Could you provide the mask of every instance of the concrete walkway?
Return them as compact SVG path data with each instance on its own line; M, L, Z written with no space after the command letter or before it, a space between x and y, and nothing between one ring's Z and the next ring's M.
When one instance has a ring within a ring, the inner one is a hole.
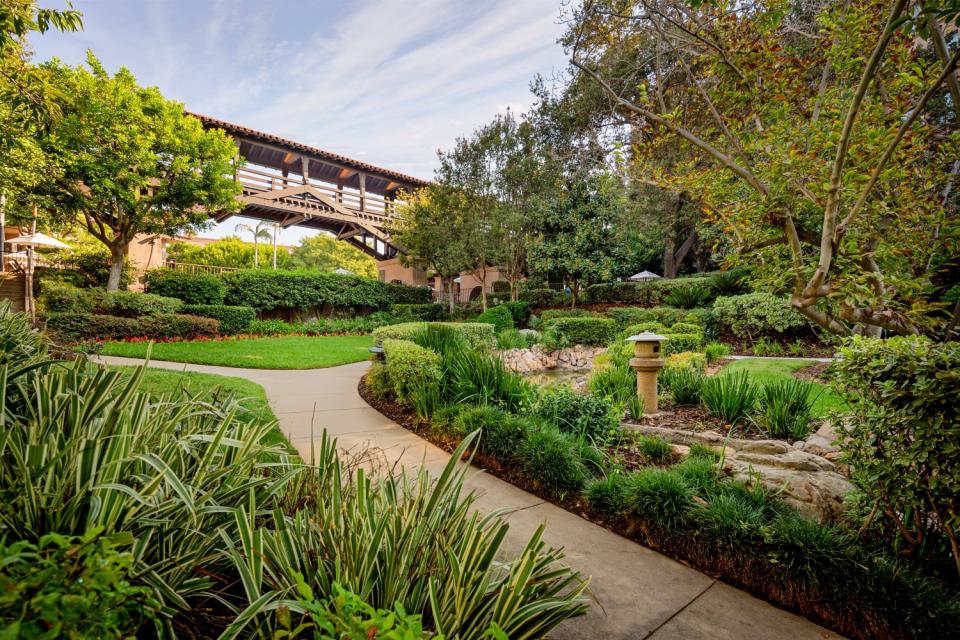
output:
M519 552L541 521L547 523L545 542L565 549L567 563L586 576L592 576L591 589L600 606L592 605L589 615L566 622L551 636L558 639L689 640L818 640L841 638L803 618L784 611L544 501L490 475L475 470L468 473L468 486L478 494L479 509L512 508L507 518L511 526L506 545L508 552ZM269 370L243 369L153 361L150 366L242 377L262 385L283 429L305 460L309 460L311 426L317 434L325 428L338 439L340 447L348 450L372 446L381 447L389 461L412 465L424 464L433 471L444 467L450 455L403 428L369 407L357 392L357 383L369 364L365 362L319 370ZM141 364L139 360L104 356L103 361L112 364Z

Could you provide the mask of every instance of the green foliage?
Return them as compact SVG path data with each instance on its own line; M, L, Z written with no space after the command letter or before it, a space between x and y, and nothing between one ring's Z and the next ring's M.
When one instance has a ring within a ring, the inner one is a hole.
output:
M704 350L708 364L712 364L729 356L732 352L732 348L728 345L724 343L714 341L710 341L704 348Z
M82 312L92 313L96 305L95 295L88 289L82 289L63 281L56 281L44 280L41 286L41 294L38 299L40 306L45 313Z
M412 339L414 335L421 332L429 326L446 326L462 335L473 349L484 351L488 351L494 348L496 344L496 335L493 325L476 323L455 323L451 322L437 323L411 322L382 327L373 331L372 335L375 343L379 345L387 338L406 339Z
M182 300L186 304L220 305L224 303L226 287L221 279L211 274L199 273L194 273L164 269L153 269L146 272L145 281L147 292Z
M522 300L504 302L500 306L506 307L512 317L514 326L518 328L524 327L530 319L531 313L530 303Z
M613 518L620 516L626 509L628 505L628 477L618 473L611 473L603 477L588 482L585 491L587 502L594 511L604 517Z
M48 350L49 342L46 336L32 327L30 319L25 313L11 313L10 304L8 300L0 300L0 366L28 364L45 360Z
M700 458L718 462L721 458L721 452L707 445L696 443L692 443L690 446L689 456L692 458Z
M254 245L235 236L231 236L200 246L184 242L174 242L166 247L167 257L179 264L207 265L238 269L248 269L254 266ZM258 260L261 265L272 263L273 253L269 235L263 230L266 242L260 241L257 245ZM290 256L285 249L277 249L277 268L290 268Z
M684 352L694 352L698 351L702 348L703 336L701 333L671 333L666 336L668 340L664 342L662 351L664 355L668 356Z
M395 304L390 305L389 310L391 314L398 318L415 321L441 321L445 319L446 313L442 305L429 303L413 304Z
M576 308L562 308L558 309L546 309L541 312L539 316L540 320L545 323L560 318L575 318L590 317L595 318L602 317L602 314L594 311Z
M703 496L712 496L716 494L720 485L720 469L717 463L719 458L710 448L701 448L695 456L693 452L693 446L691 446L690 455L672 469L691 486L695 489L697 494Z
M673 324L667 331L667 335L678 334L688 334L692 333L703 334L705 329L701 325L686 321L681 321Z
M658 436L642 436L638 438L637 443L642 454L648 461L654 464L665 464L671 461L675 455L669 442Z
M102 535L103 527L93 527L78 538L51 533L40 536L36 544L26 540L10 543L0 540L0 632L4 637L37 639L131 637L145 624L158 618L159 602L153 597L150 588L131 585L131 575L135 573L133 553L118 551L107 536ZM127 545L132 539L127 535Z
M247 331L251 334L265 336L275 336L290 335L296 332L297 327L279 319L255 319L248 324Z
M530 288L521 290L519 296L520 300L526 302L532 307L539 308L555 306L561 305L567 303L567 298L563 292L559 292L548 288Z
M572 391L568 386L559 385L542 392L532 408L533 414L548 421L562 431L596 441L602 440L619 431L619 417L610 402L604 398L589 394L579 394Z
M714 295L719 296L730 296L739 295L747 292L749 288L747 279L747 275L743 270L737 269L718 273L713 276L710 283L710 287Z
M367 388L376 400L385 400L391 398L393 394L393 384L386 366L380 363L374 363L370 367L365 377L365 383Z
M616 307L607 309L606 315L615 320L620 327L642 323L658 323L664 326L669 326L688 319L692 312L670 307L641 308L637 307Z
M497 333L497 348L502 350L530 348L537 343L538 337L536 333L522 333L517 329L511 329Z
M454 399L464 403L496 405L510 411L516 411L527 402L533 393L533 386L520 375L506 368L499 358L486 353L468 350L454 355L447 359L449 383L452 389Z
M616 334L616 324L611 320L605 318L585 317L562 317L554 320L548 325L547 332L554 332L564 340L571 345L606 346Z
M98 314L72 313L48 314L47 327L63 340L70 343L86 340L119 340L139 338L166 339L170 338L187 339L216 336L219 331L219 324L215 319L179 314L162 314L137 318L129 318Z
M588 472L580 457L578 439L573 434L561 432L554 428L545 427L530 430L520 445L517 453L521 470L527 479L555 497L562 498L583 488L588 476Z
M454 421L454 428L457 433L466 434L476 431L480 432L477 442L478 450L506 465L513 464L516 460L520 445L531 427L524 419L492 406L470 407L461 412Z
M159 339L172 338L187 340L214 337L219 334L219 323L216 319L190 315L169 313L171 314L159 314L140 318L136 321L140 324L143 337Z
M691 369L700 372L704 372L706 365L706 357L704 353L693 351L687 351L685 352L675 353L666 357L664 361L664 369Z
M662 368L658 374L658 382L662 389L669 392L673 402L678 405L696 405L700 403L702 390L706 379L702 371L692 367L682 367L678 368Z
M294 248L289 258L290 267L294 269L315 270L323 272L333 272L339 269L345 269L358 276L372 279L377 277L377 264L375 259L356 247L348 243L323 234L302 238L299 245Z
M784 355L784 349L782 345L765 336L760 336L751 346L751 350L755 356L773 356L775 357Z
M391 380L394 386L394 393L400 402L409 402L413 390L421 390L429 384L439 384L441 378L440 355L431 350L406 340L384 339L383 346L386 358L386 367Z
M509 310L503 306L496 306L488 309L475 318L474 322L494 325L496 333L514 328L513 318Z
M349 334L362 334L369 333L383 326L398 323L397 319L386 312L376 312L365 316L358 316L350 318L320 318L297 326L296 331L311 336Z
M632 514L650 526L669 531L680 530L688 521L693 505L694 489L675 471L649 467L640 470L630 476L628 491L628 502Z
M185 314L217 319L220 333L226 335L233 335L246 332L256 317L256 313L252 308L248 307L221 305L184 305L181 310Z
M627 406L633 397L637 397L636 372L628 367L623 367L607 366L609 367L598 368L593 371L588 379L588 389L592 395L606 399L615 405Z
M251 307L259 311L267 311L275 309L321 309L327 307L335 309L388 309L393 304L422 304L430 302L429 288L391 284L357 276L305 271L246 270L224 274L222 278L227 290L224 300L226 304Z
M794 335L809 332L810 325L807 320L791 307L788 300L768 293L756 292L734 296L721 296L714 302L713 315L718 332L728 332L737 337L752 340L764 336L774 337Z
M849 429L842 445L845 461L852 470L851 478L863 492L916 541L939 533L956 544L960 534L960 418L955 408L960 393L960 343L935 343L917 336L885 340L854 338L841 351L841 358L833 364L838 389L845 393L849 408ZM954 560L960 572L960 558L954 545Z
M617 304L636 305L647 307L656 307L667 302L667 297L675 293L692 289L703 289L709 286L711 279L703 277L687 277L689 278L663 279L640 282L634 282L630 281L591 285L586 291L585 295L588 302ZM645 317L638 319L629 320L626 322L640 322L650 320L661 320L656 317Z
M704 381L701 387L701 399L709 413L731 424L735 424L744 419L752 412L756 404L758 393L757 385L752 382L745 370L737 374L722 374L709 377Z
M113 315L121 317L134 318L162 314L170 314L181 310L183 303L179 299L146 293L140 293L123 290L105 292L99 302L97 310L108 315Z
M691 309L696 307L705 305L713 296L711 289L704 287L692 286L694 287L677 288L670 292L670 294L664 297L663 301L672 306L684 309Z
M106 287L109 278L111 267L111 260L110 251L99 241L88 234L78 233L79 239L70 241L71 248L70 252L62 252L56 256L60 274L73 281L75 285L83 288L100 287ZM134 279L134 271L128 260L124 260L119 282L120 289L130 285Z
M789 379L761 385L758 400L758 411L753 421L773 437L797 440L804 440L811 432L812 408L820 394L815 384L797 379Z

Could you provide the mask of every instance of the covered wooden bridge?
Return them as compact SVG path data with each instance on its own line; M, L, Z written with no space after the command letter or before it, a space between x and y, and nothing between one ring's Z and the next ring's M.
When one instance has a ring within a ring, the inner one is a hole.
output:
M385 229L386 219L393 213L398 192L412 191L428 184L424 180L239 125L200 114L194 114L206 127L223 129L236 140L240 155L246 161L237 167L237 178L244 188L240 198L245 207L239 212L215 215L219 223L234 214L274 222L285 228L295 225L328 231L382 261L394 259L398 252Z

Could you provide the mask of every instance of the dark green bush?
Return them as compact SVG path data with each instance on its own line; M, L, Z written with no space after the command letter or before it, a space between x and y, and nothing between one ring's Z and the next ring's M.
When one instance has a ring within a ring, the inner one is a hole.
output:
M171 338L186 339L192 339L204 337L213 337L219 334L219 323L216 319L184 314L160 314L139 318L139 324L141 325L144 337L159 339Z
M628 496L628 503L633 514L649 526L668 531L676 531L683 527L688 521L693 504L694 490L676 471L648 467L632 474L629 481Z
M651 307L660 305L666 302L666 298L673 293L690 289L703 289L709 287L711 279L707 277L685 277L673 279L661 279L642 282L622 282L592 285L586 288L583 296L584 302L638 305Z
M698 534L717 547L733 548L741 552L750 552L758 547L764 540L764 534L769 528L768 521L763 509L735 494L720 494L712 497L707 505L696 513Z
M134 637L149 621L158 619L160 606L148 587L130 585L134 570L134 558L131 553L117 551L100 529L92 528L82 537L68 537L53 533L43 535L36 544L27 541L11 542L0 540L0 621L3 637L41 640L63 638L119 638Z
M740 338L754 340L762 336L775 337L802 335L810 332L810 323L792 307L787 299L767 293L756 292L748 294L733 296L722 296L716 299L713 308L713 318L718 333L728 333Z
M587 470L580 458L577 439L573 435L548 427L530 430L518 449L518 456L521 469L527 479L552 495L560 498L582 489L588 476Z
M565 294L546 288L540 288L538 289L526 289L521 291L519 295L520 300L527 302L532 307L541 308L562 305L568 300Z
M674 354L683 352L698 351L702 348L703 335L699 333L671 333L666 336L669 339L663 343L663 355L668 356Z
M691 312L672 307L640 308L636 307L607 308L606 315L615 321L621 327L626 327L633 324L655 322L665 326L670 326L678 322L686 320Z
M509 310L503 306L496 306L488 309L475 318L474 322L494 325L496 333L510 329L514 327L513 318Z
M52 332L60 339L69 343L79 342L85 340L119 340L144 336L145 334L138 320L107 315L82 313L59 313L48 315L46 319L47 327Z
M684 309L690 309L707 304L713 295L710 288L696 286L695 287L681 288L675 289L668 295L664 297L664 302L672 306Z
M833 370L838 390L844 393L849 407L847 422L850 426L843 447L845 461L851 468L853 481L875 506L897 520L895 529L908 531L914 539L933 538L960 539L960 413L957 409L960 392L960 342L936 343L921 337L898 337L885 340L854 337L841 351L842 357L834 363ZM954 562L960 572L960 559L954 546Z
M591 394L604 398L617 405L625 406L637 393L636 371L628 367L609 366L594 370L588 380L588 388Z
M454 430L464 435L480 429L480 435L477 445L479 451L507 465L515 463L519 447L530 427L522 418L492 406L480 406L462 410L454 421Z
M751 381L746 371L742 371L737 374L724 374L708 377L701 386L701 399L710 414L732 424L744 419L753 411L756 404L758 392L757 386Z
M749 288L746 278L746 273L741 269L734 269L729 271L717 273L711 279L710 286L714 294L718 296L730 296L742 294L747 292Z
M62 281L50 281L43 284L39 298L40 305L45 313L92 313L97 303L97 299L105 293L101 290L82 289Z
M267 311L275 309L318 309L328 307L335 309L389 309L392 304L428 304L432 300L429 288L390 284L358 276L308 271L245 270L226 274L222 277L226 287L225 302L230 305L249 306L259 311Z
M682 477L700 496L709 497L716 493L720 480L720 470L717 464L717 460L709 456L705 457L701 450L700 455L694 455L692 445L689 457L673 467L674 471Z
M617 473L611 473L602 478L590 481L586 486L585 493L587 501L593 510L602 516L610 518L620 516L628 506L628 487L627 476Z
M447 369L447 377L452 389L453 399L464 403L496 405L510 411L516 411L528 401L533 392L533 386L520 375L506 368L500 359L482 352L470 351L463 351L444 358Z
M187 304L223 304L226 291L226 287L223 281L215 275L202 273L193 273L164 269L154 269L146 272L145 277L145 283L147 292L167 297L177 298Z
M221 334L232 335L248 331L251 324L256 318L256 313L251 307L245 307L222 305L186 305L181 308L182 313L216 319L219 323Z
M546 322L562 318L574 318L591 317L595 318L604 317L599 312L577 308L573 309L569 308L562 308L560 309L546 309L541 312L539 316L541 321Z
M411 341L404 340L386 339L383 343L387 370L394 387L394 391L399 401L408 402L415 387L427 384L438 384L441 378L441 359L440 355L429 349L422 347Z
M619 417L608 400L591 394L579 394L574 392L567 386L559 386L543 391L532 408L533 414L548 421L564 432L579 435L584 435L593 440L602 439L619 430Z
M110 315L132 318L161 314L177 313L184 304L180 299L149 293L141 293L123 290L105 292L99 301L97 311Z
M605 346L613 339L617 331L615 322L609 319L596 317L562 317L551 321L549 325L549 330L555 332L571 345Z
M411 321L440 321L447 318L447 313L443 305L429 303L417 304L390 304L389 312L398 318Z
M505 302L500 305L504 307L510 312L513 319L513 323L515 327L520 328L524 327L530 318L531 314L530 303L521 300Z

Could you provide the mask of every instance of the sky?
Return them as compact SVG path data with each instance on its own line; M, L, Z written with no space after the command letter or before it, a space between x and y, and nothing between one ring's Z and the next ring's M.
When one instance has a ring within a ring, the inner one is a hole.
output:
M84 31L77 33L52 33L32 38L38 62L55 56L70 64L82 64L89 48L111 72L123 66L131 70L142 85L156 86L169 98L183 102L186 108L423 178L432 178L438 148L450 148L454 141L508 108L519 113L528 109L532 100L528 85L537 73L550 77L567 65L563 49L556 41L562 35L561 0L163 0L74 0L74 6L84 13ZM237 217L202 235L219 237L233 232ZM289 245L310 232L285 230L280 241ZM41 4L57 7L56 0Z

